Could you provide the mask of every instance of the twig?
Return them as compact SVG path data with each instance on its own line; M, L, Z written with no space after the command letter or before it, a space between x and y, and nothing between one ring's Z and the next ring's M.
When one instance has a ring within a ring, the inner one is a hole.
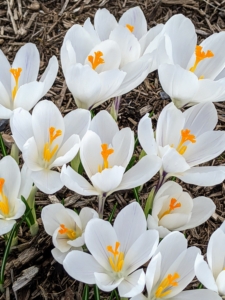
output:
M12 23L13 29L15 34L17 34L18 30L14 19L13 16L10 6L9 1L7 0L8 9L8 13L10 17Z
M69 2L69 0L66 0L61 10L58 15L61 16L65 10Z

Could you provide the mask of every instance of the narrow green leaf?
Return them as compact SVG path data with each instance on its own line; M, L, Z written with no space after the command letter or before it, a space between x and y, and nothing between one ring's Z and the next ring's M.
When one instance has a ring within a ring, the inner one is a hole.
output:
M154 111L153 111L149 113L149 118L150 118L154 115Z
M3 156L7 156L7 152L5 146L1 133L0 134L0 148L3 155Z
M117 204L116 202L111 213L108 220L111 224L111 222L113 218L116 210Z
M94 111L92 110L90 111L91 115L91 117L92 119L95 115Z
M134 150L135 150L139 142L138 137L139 136L136 136L134 146Z
M155 192L155 188L154 186L149 194L149 196L148 196L144 210L144 212L146 217L146 219L151 210L153 205L153 203Z
M94 285L94 296L95 300L100 300L100 296L98 287L96 286L98 285Z
M89 300L89 287L86 283L84 289L83 293L82 300Z
M198 286L198 289L202 289L203 287L204 286L200 283Z
M136 159L136 158L137 157L133 156L130 161L127 167L125 172L126 172L131 168L132 168Z
M32 210L29 206L26 200L23 196L21 196L21 200L22 200L26 207L25 215L26 213L27 215L27 217L25 219L27 223L27 224L29 227L29 229L31 225L35 224L35 221L33 217Z
M137 187L133 189L133 191L136 201L140 204L139 194L138 193L139 187Z
M115 294L117 300L120 300L117 290L114 290L114 294Z
M114 295L114 290L113 290L110 295L110 296L109 300L112 300Z

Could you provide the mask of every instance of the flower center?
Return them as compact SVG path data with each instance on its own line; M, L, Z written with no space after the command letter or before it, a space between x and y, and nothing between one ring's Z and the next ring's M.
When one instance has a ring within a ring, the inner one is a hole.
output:
M60 224L60 228L58 232L60 233L58 234L66 234L69 239L72 240L76 239L76 232L72 229L70 229L66 227L65 226L64 224Z
M178 201L174 198L171 198L168 210L167 210L159 216L159 219L161 219L166 215L170 214L174 209L181 207L181 203L180 202L176 202Z
M196 139L195 135L191 134L190 135L190 130L188 129L184 129L182 130L181 131L181 139L179 144L176 150L182 155L184 154L187 148L187 146L182 144L186 143L184 142L190 141L192 143L196 143Z
M214 57L214 55L212 51L211 50L207 50L207 52L205 52L202 50L202 46L197 45L195 50L196 58L194 65L190 68L190 71L193 72L195 71L200 61L204 60L206 58L210 58Z
M131 24L126 24L126 28L131 32L135 31L134 30L134 26L130 25Z
M55 139L62 135L62 131L60 130L56 130L55 127L50 127L49 130L49 142L45 143L43 152L43 156L44 160L49 162L56 152L58 148L58 145L55 145L52 149L52 144Z
M107 168L109 168L108 159L109 155L110 155L115 152L114 151L113 149L108 149L108 145L106 144L102 144L101 147L102 149L101 153L103 160L103 166L99 165L98 168L98 172L100 172L101 174L102 170L103 170Z
M113 254L109 258L109 262L111 267L113 271L118 272L120 272L122 270L124 262L124 254L123 252L119 252L118 250L120 246L120 243L117 241L115 244L115 246L113 250L112 246L107 246L107 251Z
M178 273L174 273L174 275L170 274L161 282L157 289L155 293L156 298L162 298L170 294L171 292L171 287L175 287L178 286L178 282L174 281L179 278L180 278L180 275Z
M94 69L94 70L101 64L105 63L104 59L100 56L103 56L103 53L100 51L96 51L98 52L94 52L94 56L90 55L88 56L88 60L91 64L92 65L92 69Z
M10 71L10 72L13 76L15 80L15 85L12 91L12 99L14 100L15 97L18 90L18 86L19 88L18 84L19 78L21 74L22 70L22 68L19 68L15 69L11 68Z
M8 199L4 193L3 190L4 185L5 181L5 179L4 178L0 178L0 210L4 215L8 215L9 213L9 204Z

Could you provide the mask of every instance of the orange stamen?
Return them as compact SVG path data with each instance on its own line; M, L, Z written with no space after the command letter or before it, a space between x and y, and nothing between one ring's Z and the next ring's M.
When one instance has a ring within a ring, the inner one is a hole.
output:
M122 269L124 262L124 254L123 252L119 252L118 250L120 246L120 243L118 242L116 242L114 249L113 249L111 245L106 247L107 251L113 254L113 258L111 255L109 258L109 262L111 267L113 271L118 272L120 272Z
M194 72L196 69L200 61L204 60L206 58L210 58L214 57L214 55L212 51L211 50L207 50L207 52L205 52L202 50L202 46L197 45L195 51L196 59L194 64L190 69L191 72Z
M155 293L156 298L162 298L170 294L172 290L171 291L171 287L175 287L178 286L178 282L174 281L179 278L180 278L180 276L179 274L175 272L174 275L170 274L161 282L157 289Z
M103 56L103 53L100 51L96 51L98 52L94 52L94 56L90 55L88 56L88 60L91 64L92 65L92 69L94 69L94 70L101 64L105 63L104 59L100 56Z
M76 237L76 232L72 229L68 229L67 226L66 228L64 224L60 224L60 229L58 230L59 234L65 234L67 235L69 239L74 240Z
M182 155L184 154L187 148L187 146L182 144L186 143L184 142L190 141L192 143L196 143L196 139L195 135L191 134L190 135L190 130L188 129L184 129L182 130L181 131L181 139L179 144L176 150Z
M135 31L134 30L134 26L130 25L131 24L126 24L126 28L131 32Z
M56 153L58 149L58 145L55 145L53 149L51 149L51 145L55 139L62 135L62 131L60 130L56 130L55 127L50 127L49 130L49 142L45 143L43 151L43 156L44 160L49 162L55 154Z
M8 215L9 213L9 204L8 199L4 193L3 190L4 185L5 181L5 179L4 178L0 178L0 210L4 215Z
M165 211L162 215L159 216L159 219L161 219L166 215L170 214L174 209L181 207L181 203L180 202L176 202L178 201L174 198L171 198L169 206L169 209Z
M12 69L11 67L10 72L13 76L15 80L15 85L12 91L12 95L13 101L15 97L18 90L18 86L19 78L21 74L22 70L22 68Z
M108 162L108 158L113 152L114 154L114 150L112 149L108 149L108 145L106 144L102 144L101 146L102 150L101 153L103 160L103 167L99 165L98 170L98 172L100 172L105 169L108 168L109 168Z

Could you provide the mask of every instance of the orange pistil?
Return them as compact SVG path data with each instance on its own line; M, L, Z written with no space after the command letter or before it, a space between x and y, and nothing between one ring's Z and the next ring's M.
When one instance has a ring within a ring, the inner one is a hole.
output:
M112 246L107 246L107 251L113 254L113 258L111 255L109 258L109 262L111 267L113 271L118 272L120 272L122 269L124 262L124 254L123 252L119 252L118 250L120 246L120 243L118 242L117 241L113 250Z
M19 68L15 69L11 68L10 71L10 72L13 76L15 80L15 85L12 91L12 95L13 101L15 97L19 87L18 85L20 74L21 76L22 68Z
M76 232L72 229L68 229L67 226L66 228L64 224L60 224L60 228L58 232L60 233L58 234L65 234L67 235L69 239L74 240L76 237Z
M101 153L103 160L103 167L100 165L99 164L98 171L99 172L100 172L105 169L108 168L109 168L108 159L109 156L113 153L114 153L114 150L112 149L108 149L108 145L106 144L102 144L101 146L102 150Z
M61 130L56 130L55 127L50 127L49 130L49 142L45 143L43 151L43 156L44 160L49 162L55 154L58 149L58 145L55 145L52 150L51 148L53 148L51 146L54 140L63 134Z
M103 56L103 53L100 51L96 51L98 52L94 52L94 56L90 55L88 56L88 60L91 64L92 65L92 69L94 69L94 70L101 64L105 63L104 59L100 56Z
M135 31L134 30L134 26L130 25L131 24L126 24L126 28L131 32Z
M8 215L9 213L9 204L8 199L4 193L3 190L4 185L5 181L5 179L4 178L0 178L0 210L4 215Z
M196 58L194 65L190 68L190 71L193 72L195 71L200 61L204 60L206 58L210 58L214 57L214 55L212 51L211 50L207 50L207 52L205 52L202 50L202 46L197 45L195 50Z
M187 148L187 146L182 144L186 143L184 142L190 141L192 143L196 143L196 139L195 135L191 134L190 135L190 130L188 129L184 129L182 130L181 131L181 139L179 144L176 150L182 155L184 154Z
M173 275L171 274L168 275L160 284L157 289L155 293L155 297L158 298L162 298L170 294L171 292L171 287L175 287L178 286L178 282L174 280L180 278L180 276L179 274L175 272Z
M174 209L181 207L181 203L180 202L176 202L178 201L174 198L171 198L169 206L169 209L164 212L159 218L160 219L161 219L166 215L170 214Z

